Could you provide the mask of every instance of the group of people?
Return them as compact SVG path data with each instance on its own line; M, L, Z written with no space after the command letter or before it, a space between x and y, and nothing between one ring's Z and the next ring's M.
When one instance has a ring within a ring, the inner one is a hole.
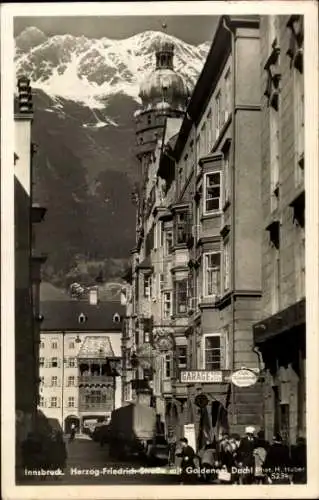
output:
M226 484L301 484L307 483L306 474L306 443L304 438L298 438L296 445L289 447L278 433L273 438L272 443L267 442L263 431L256 432L255 428L250 426L245 429L245 435L242 439L238 434L231 434L224 432L219 439L208 443L196 454L193 448L188 443L187 439L183 438L176 454L181 460L181 484L203 481L207 483Z

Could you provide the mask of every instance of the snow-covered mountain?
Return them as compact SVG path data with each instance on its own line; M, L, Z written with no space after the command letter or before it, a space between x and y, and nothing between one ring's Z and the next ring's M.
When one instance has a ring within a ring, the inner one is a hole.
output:
M16 65L18 75L25 74L31 78L34 87L43 90L46 94L80 102L94 108L105 108L105 103L112 95L123 93L138 101L139 84L146 74L154 68L154 46L160 39L167 39L175 44L175 54L174 61L175 69L183 75L192 88L203 65L203 60L207 54L209 47L209 43L193 46L174 37L161 32L147 31L123 40L112 40L108 38L90 39L83 36L79 37L66 34L49 37L33 26L23 31L16 39Z
M138 169L134 156L135 130L133 114L138 107L139 82L155 67L154 45L161 38L168 38L175 43L175 67L186 79L190 87L194 85L201 70L209 48L209 42L196 47L160 32L147 31L124 40L96 39L63 35L49 37L37 28L31 27L23 31L16 39L16 76L24 74L30 77L33 90L34 109L33 140L39 147L34 166L34 192L36 201L48 208L45 221L38 229L37 239L39 250L49 254L44 269L44 280L58 286L64 286L74 278L81 283L81 273L86 276L97 272L97 263L104 262L106 280L116 281L122 270L118 263L129 257L135 235L135 215L131 200L132 183L136 181ZM86 263L86 272L78 271L77 264L78 259Z

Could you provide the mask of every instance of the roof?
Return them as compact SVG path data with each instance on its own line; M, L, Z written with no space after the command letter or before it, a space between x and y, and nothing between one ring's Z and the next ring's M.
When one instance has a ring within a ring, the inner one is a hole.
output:
M179 136L176 142L174 153L175 158L178 162L182 153L190 132L194 123L197 124L201 117L204 109L220 77L220 70L225 63L231 51L231 34L225 26L226 23L231 31L241 27L249 27L258 28L259 24L259 16L255 15L249 15L245 16L221 16L213 39L211 47L188 104L184 119L181 125Z
M114 357L114 351L113 351L109 337L101 336L86 336L77 358L85 359L94 358L101 358L105 359L107 357Z
M122 330L121 321L114 321L114 316L117 312L121 320L125 313L125 307L118 302L101 302L96 305L92 305L88 302L74 300L62 301L45 301L40 304L40 309L43 320L41 327L41 331L101 331L105 332L118 331Z

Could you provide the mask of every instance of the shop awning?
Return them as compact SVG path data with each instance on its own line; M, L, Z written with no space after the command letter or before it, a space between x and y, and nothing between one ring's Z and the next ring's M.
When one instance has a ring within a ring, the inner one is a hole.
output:
M298 302L275 314L259 322L253 326L254 341L256 345L262 344L267 341L275 337L299 326L305 324L306 304L305 298Z

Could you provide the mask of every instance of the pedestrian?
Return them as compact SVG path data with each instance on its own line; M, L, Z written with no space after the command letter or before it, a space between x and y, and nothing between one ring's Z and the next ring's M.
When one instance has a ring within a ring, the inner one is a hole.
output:
M181 458L181 484L187 484L194 482L195 478L195 452L193 448L188 444L188 440L184 437L185 438L180 439L180 449L176 454L176 456Z
M233 464L233 447L228 433L224 432L222 436L222 438L219 444L219 457L221 465L226 467L229 472Z
M289 471L291 462L290 459L289 447L283 442L282 436L278 433L273 437L273 442L269 448L265 461L264 466L267 473L268 479L268 483L275 484L290 484L290 473Z
M74 440L76 431L76 428L74 422L72 422L70 429L70 436L69 440L70 442Z
M218 459L217 455L216 444L208 442L202 451L201 456L201 468L203 472L202 476L205 483L210 483L217 480L217 473L212 471L218 466Z
M245 429L245 437L243 437L240 443L238 450L238 465L241 470L240 475L242 484L252 484L254 476L254 468L255 462L254 455L254 451L256 440L254 435L255 433L255 428L252 426L247 426Z
M264 431L258 431L257 438L254 451L253 452L255 461L254 468L254 475L256 484L265 484L265 480L264 465L267 453L268 448L268 444L265 439Z
M232 434L230 437L230 444L232 451L232 463L231 480L232 484L239 484L239 475L237 471L238 463L238 451L240 444L241 439L239 434Z
M307 484L307 457L306 440L302 437L298 437L297 440L296 445L292 447L291 454L291 464L293 472L292 479L294 484Z

